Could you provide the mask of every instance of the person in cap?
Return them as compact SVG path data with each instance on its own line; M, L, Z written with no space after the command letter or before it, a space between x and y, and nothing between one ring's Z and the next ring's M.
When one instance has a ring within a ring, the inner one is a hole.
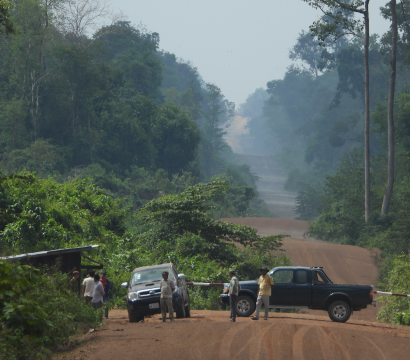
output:
M230 300L230 305L231 315L230 317L232 322L236 322L236 306L237 298L239 291L239 282L236 276L235 275L235 271L232 269L229 270L229 275L231 279L230 284L229 292Z
M105 303L105 318L108 319L108 305L109 299L110 281L106 278L106 274L107 274L105 270L100 270L100 280L98 280L102 283L104 291L103 300L104 305Z
M95 283L94 278L95 272L94 270L90 270L89 273L89 277L85 279L84 279L83 283L82 296L87 304L92 300L93 291L95 286Z
M99 309L103 307L104 303L103 299L104 295L104 288L102 282L100 282L100 276L99 274L95 274L93 279L95 284L92 296L91 303L91 304L94 308L95 309Z
M259 287L255 314L252 318L252 320L259 320L259 313L263 303L265 309L264 320L268 320L269 308L269 297L271 296L271 292L274 285L274 282L271 276L267 275L268 271L267 267L261 267L260 271L262 275L260 277L258 283Z
M79 293L79 272L77 271L73 271L72 275L74 276L70 279L68 286L68 289L75 293L78 297Z
M169 311L169 317L171 322L174 322L174 314L172 302L172 294L175 290L175 286L174 281L170 280L168 277L169 274L168 271L162 271L162 278L160 285L161 293L160 304L162 316L162 321L165 322L166 320L166 315Z

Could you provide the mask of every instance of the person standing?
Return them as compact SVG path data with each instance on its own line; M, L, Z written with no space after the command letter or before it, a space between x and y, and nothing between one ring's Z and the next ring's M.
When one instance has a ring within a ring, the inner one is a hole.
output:
M101 276L100 281L102 283L104 290L103 303L104 301L105 307L105 318L108 319L108 308L109 296L110 282L106 277L106 272L105 270L101 270L100 273Z
M89 277L85 279L84 279L83 283L82 296L87 304L92 300L93 291L95 286L95 283L94 278L95 272L94 270L90 270L89 273Z
M229 292L230 300L231 320L232 322L236 322L236 306L237 298L239 291L239 282L236 276L235 275L235 271L232 269L229 270L229 275L231 279L230 284Z
M73 276L70 280L68 285L68 289L75 293L78 297L79 293L79 272L77 271L73 271Z
M91 304L94 308L95 309L99 309L103 307L104 303L103 298L104 294L104 290L102 282L100 282L100 275L95 273L94 278L94 291L93 289Z
M172 294L175 290L175 286L174 281L168 279L169 274L168 271L163 271L162 274L163 281L162 279L160 285L161 293L160 304L162 316L162 321L165 322L166 320L166 315L169 311L169 317L171 322L174 322L174 314L172 302Z
M259 312L263 303L265 309L264 320L268 320L269 308L269 297L271 296L271 292L274 285L274 282L271 276L267 275L268 271L267 267L262 267L260 270L262 275L260 277L258 283L259 287L255 314L252 318L252 320L259 320Z

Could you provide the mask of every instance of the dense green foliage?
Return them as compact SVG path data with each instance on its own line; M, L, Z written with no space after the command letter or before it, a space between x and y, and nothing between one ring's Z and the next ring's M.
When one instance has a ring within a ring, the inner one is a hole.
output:
M410 273L410 254L397 256L393 261L385 285L387 290L392 292L410 294L410 288L409 280ZM389 297L378 298L384 305L381 311L379 312L378 317L381 321L392 322L397 324L410 326L410 299L401 297Z
M9 252L20 253L62 248L70 245L74 246L87 244L91 241L108 244L115 241L124 235L126 229L124 225L125 209L120 208L119 202L104 194L103 190L97 187L88 180L77 180L61 184L52 179L44 180L39 180L30 173L16 177L5 178L0 185L1 200L0 207L3 212L10 215L9 219L4 219L1 229L0 242L3 254Z
M249 197L256 198L257 194L248 168L232 165L224 158L232 151L223 138L225 125L233 115L234 107L214 84L204 84L196 68L178 59L175 55L159 50L159 34L131 26L129 22L119 21L99 29L91 36L87 36L82 20L87 24L88 16L102 16L94 9L82 19L64 13L67 3L26 0L18 0L7 10L17 32L0 34L0 159L4 173L10 174L23 170L35 171L37 175L45 178L50 175L62 182L77 176L94 178L99 186L106 186L111 196L124 198L136 208L155 197L159 193L176 193L184 188L178 185L173 187L162 181L146 191L140 183L150 183L159 176L172 182L175 177L189 179L190 185L233 170L240 179L241 185L251 187L236 216L255 211L246 203ZM74 31L71 25L78 23L80 28ZM230 216L234 207L228 207ZM260 206L254 201L253 208Z
M1 87L0 100L2 104L1 123L2 152L5 159L3 169L10 172L31 166L41 166L48 158L52 162L46 164L63 174L72 167L99 163L107 169L122 174L133 165L150 168L163 168L171 173L177 173L189 167L189 163L194 160L200 137L198 126L189 114L178 106L160 101L161 72L162 66L156 44L151 34L143 35L125 23L119 23L111 31L116 33L100 37L101 41L85 47L80 47L60 39L59 33L54 28L46 45L42 44L41 29L20 29L20 33L3 40L1 62ZM38 12L45 11L40 3L23 2L15 11L27 11L26 6L38 6ZM31 61L20 66L22 51L26 46ZM37 53L44 51L44 64L37 62ZM35 147L37 159L30 159L30 147ZM42 147L35 144L42 139ZM47 157L40 163L39 157Z
M12 33L14 30L12 22L10 20L10 9L12 5L11 1L5 0L0 0L0 34L4 32L5 33Z
M50 349L70 341L70 335L86 330L101 323L102 317L102 311L96 311L82 301L67 289L67 277L63 274L49 272L41 274L39 270L31 267L0 262L0 359L4 360L31 359L50 356Z

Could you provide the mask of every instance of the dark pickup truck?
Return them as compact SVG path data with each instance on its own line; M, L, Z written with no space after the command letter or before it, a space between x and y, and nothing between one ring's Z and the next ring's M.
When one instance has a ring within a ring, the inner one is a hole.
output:
M346 322L353 311L359 311L365 308L373 302L373 287L366 285L353 285L333 284L327 276L321 267L275 267L268 274L274 279L274 285L270 299L270 304L269 308L278 309L308 309L327 310L331 320L337 322ZM240 290L236 305L237 315L247 317L255 311L258 287L257 281L240 281ZM225 284L224 292L220 297L222 304L229 304L229 284Z
M184 274L179 273L174 265L172 263L137 268L133 270L130 281L121 284L122 287L128 289L126 300L128 313L130 322L138 322L144 319L144 316L156 314L160 313L160 297L161 293L160 286L163 271L168 271L169 275L169 279L173 280L176 288L172 295L173 307L177 318L181 318L190 317L190 300Z

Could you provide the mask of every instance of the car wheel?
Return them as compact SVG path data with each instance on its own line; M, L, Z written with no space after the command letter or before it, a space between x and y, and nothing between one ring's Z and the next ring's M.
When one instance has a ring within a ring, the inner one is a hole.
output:
M179 318L185 318L185 314L186 314L185 310L185 306L182 304L176 311L176 317Z
M237 297L236 308L236 313L238 316L245 317L249 317L255 310L255 306L256 306L255 302L251 297L244 295Z
M190 313L190 304L189 302L185 308L185 317L188 318L191 316Z
M134 323L144 320L144 316L138 315L128 312L129 321L130 323Z
M351 313L351 309L349 305L344 301L339 300L334 302L329 305L328 312L329 316L332 321L337 322L343 323L347 321L350 317Z

